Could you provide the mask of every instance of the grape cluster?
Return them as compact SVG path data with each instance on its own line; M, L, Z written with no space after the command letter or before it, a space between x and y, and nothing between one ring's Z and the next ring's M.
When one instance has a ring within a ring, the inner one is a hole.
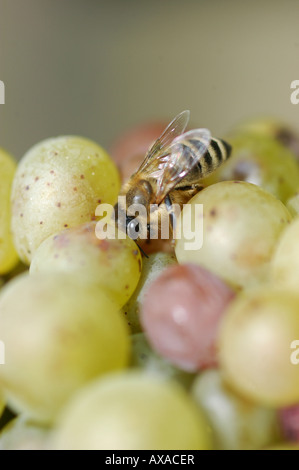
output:
M0 365L0 449L150 449L154 450L249 449L299 449L299 220L299 189L298 138L294 132L271 120L241 124L227 137L233 148L232 157L202 183L204 187L185 206L176 223L176 240L145 240L141 246L148 256L144 256L136 243L127 236L102 238L97 231L97 205L116 203L120 185L141 162L147 147L157 138L163 128L161 123L142 126L124 135L111 148L112 159L98 144L82 137L66 136L46 140L31 148L17 165L8 153L0 149L0 336L5 362ZM203 227L202 245L189 250L190 236L197 227ZM115 228L112 223L106 227L109 236ZM194 211L198 203L203 207L202 213ZM298 355L293 349L298 340Z

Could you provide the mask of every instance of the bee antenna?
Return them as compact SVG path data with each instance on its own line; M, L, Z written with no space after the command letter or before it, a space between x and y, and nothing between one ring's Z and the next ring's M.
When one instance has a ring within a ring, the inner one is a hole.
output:
M138 243L135 242L137 246L143 255L147 258L149 258L149 257L144 251L138 244Z

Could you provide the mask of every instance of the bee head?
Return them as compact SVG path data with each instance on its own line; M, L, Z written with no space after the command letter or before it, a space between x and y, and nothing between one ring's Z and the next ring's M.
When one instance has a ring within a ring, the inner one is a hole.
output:
M138 181L137 180L136 184L129 189L126 195L127 201L127 207L134 204L139 204L147 208L148 210L148 207L151 202L153 194L153 190L151 184L147 181L142 179Z
M115 206L115 219L118 226L132 238L131 234L134 234L140 230L147 230L148 225L147 221L153 196L153 190L151 184L147 181L142 179L140 180L135 180L134 184L130 184L129 188L122 193L123 199L119 198L119 202ZM135 220L137 215L139 217L139 221Z

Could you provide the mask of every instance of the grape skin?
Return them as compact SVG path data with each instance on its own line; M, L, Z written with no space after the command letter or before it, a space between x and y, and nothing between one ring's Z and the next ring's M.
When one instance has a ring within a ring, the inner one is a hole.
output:
M222 379L221 372L215 369L204 371L204 372L196 377L193 383L191 391L192 396L196 402L200 405L210 422L215 436L215 449L220 450L254 450L262 448L278 441L280 436L277 414L275 410L252 403L236 393L227 386Z
M0 388L0 418L3 412L5 407L5 403L3 393L1 390Z
M208 367L214 366L218 363L216 343L218 334L219 323L229 303L235 295L234 291L213 274L198 265L178 265L170 267L151 283L144 297L141 314L141 321L147 337L150 343L157 352L177 366L187 371L192 372Z
M120 187L119 175L115 165L108 155L99 145L85 138L70 136L64 136L46 140L37 144L26 153L20 162L14 179L12 193L12 229L16 248L21 259L25 263L30 264L34 253L43 240L58 231L94 220L96 207L101 203L115 204Z
M128 332L125 323L118 310L117 305L94 284L82 283L74 276L56 273L52 274L32 275L24 274L15 279L2 289L0 296L0 324L1 338L5 344L6 360L5 367L0 367L0 385L5 393L8 405L15 411L23 411L38 421L49 422L55 420L62 407L74 392L93 378L113 370L121 369L127 366L129 360L130 348Z
M283 147L280 143L269 137L260 135L240 132L235 134L229 141L232 146L232 154L228 160L205 181L209 183L221 181L233 180L246 181L257 185L269 192L284 203L296 192L299 186L299 166L291 151Z
M247 398L261 404L273 407L283 407L299 403L299 378L298 367L291 362L291 344L294 340L299 338L299 298L298 294L288 289L282 289L275 285L269 285L250 290L239 295L237 299L231 303L223 320L219 341L219 352L220 362L225 378L229 384Z
M175 251L179 263L196 263L211 271L236 287L251 287L266 281L269 277L270 263L277 242L283 231L291 220L291 215L283 204L273 196L255 185L244 182L229 181L215 184L206 188L192 198L190 202L185 206L178 223L178 233L181 233L181 226L184 220L183 238L177 240ZM188 241L194 221L194 208L196 204L203 204L203 246L196 250L186 250L185 245ZM184 219L188 214L192 215Z
M149 285L164 269L173 264L178 264L175 257L176 256L164 253L150 254L148 258L143 258L143 263L141 275L137 288L133 295L123 307L122 312L132 333L138 333L142 331L142 328L140 322L140 311L141 305L146 294L146 290Z
M188 390L194 378L194 374L188 373L176 367L152 349L147 340L144 333L133 334L131 338L132 345L131 366L132 367L140 369L144 372L158 376L165 380L172 380L177 382Z
M10 201L11 187L16 168L16 164L11 156L0 147L0 275L6 274L15 267L18 261L18 257L13 242L10 228L11 222L11 212Z
M35 423L30 421L26 416L20 415L8 423L3 429L0 434L0 450L46 450L48 446L48 442L50 434L50 428L39 426Z
M279 410L279 416L282 427L283 433L285 438L293 442L297 442L299 447L299 405L297 404L293 406Z
M299 250L298 246L299 228L299 220L297 217L285 230L277 246L271 262L271 281L287 287L292 288L296 291L298 290L299 276Z
M35 252L30 268L30 273L63 272L79 276L81 281L94 283L103 288L108 295L121 307L125 304L134 292L140 278L142 263L142 259L137 246L133 240L128 237L124 239L111 239L99 240L96 235L96 222L91 222L86 224L68 229L51 236L42 243Z
M111 374L85 388L69 403L60 419L60 424L53 442L54 448L72 450L80 449L87 450L178 450L198 450L211 448L211 433L208 425L202 413L196 407L186 392L176 384L171 382L166 382L156 377L139 372L128 372L130 373Z

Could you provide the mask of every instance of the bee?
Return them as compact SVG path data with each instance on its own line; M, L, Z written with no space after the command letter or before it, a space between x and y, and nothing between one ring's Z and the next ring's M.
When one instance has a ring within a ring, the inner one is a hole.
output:
M139 238L130 235L135 233L140 224L146 228L146 238L157 238L157 234L152 232L152 226L160 227L163 219L167 216L172 232L175 228L175 215L172 207L177 204L181 208L198 192L203 188L200 181L216 169L230 156L231 146L223 140L212 137L210 131L204 128L196 129L185 132L190 116L190 111L186 110L176 116L150 148L139 168L121 188L119 201L115 207L115 220L119 228L125 231L134 239ZM132 216L128 210L130 206L139 204L146 209L138 217L138 222L136 225L136 215ZM152 223L158 219L158 224Z

